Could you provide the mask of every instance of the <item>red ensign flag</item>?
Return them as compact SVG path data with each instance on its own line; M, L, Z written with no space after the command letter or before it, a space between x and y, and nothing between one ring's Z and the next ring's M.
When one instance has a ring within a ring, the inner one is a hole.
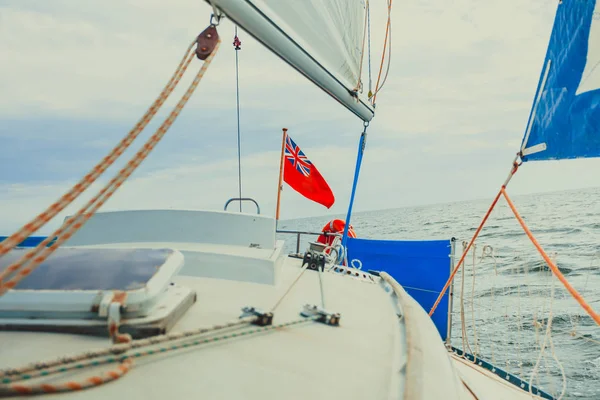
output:
M290 137L286 134L284 153L284 165L283 180L299 193L305 197L329 208L334 204L335 199L333 193L325 180L316 168Z

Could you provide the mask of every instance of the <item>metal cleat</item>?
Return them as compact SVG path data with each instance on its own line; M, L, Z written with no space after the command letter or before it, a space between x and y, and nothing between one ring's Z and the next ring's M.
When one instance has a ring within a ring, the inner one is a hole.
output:
M267 326L272 325L273 317L273 313L269 312L263 312L262 310L251 307L245 307L242 309L243 313L240 317L241 318L252 316L256 316L258 318L251 323L260 326Z
M326 262L325 256L323 253L319 253L313 250L306 250L308 251L304 254L302 267L308 263L307 269L317 271L324 271L325 266Z
M300 314L305 317L317 317L315 320L322 323L333 326L339 326L340 319L341 317L339 313L332 313L325 310L317 306L308 304L303 307L303 309Z

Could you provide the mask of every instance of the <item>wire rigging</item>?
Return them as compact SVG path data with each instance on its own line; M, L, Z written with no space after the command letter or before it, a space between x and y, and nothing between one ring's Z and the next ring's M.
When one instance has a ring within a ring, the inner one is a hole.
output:
M241 49L241 42L239 39L237 26L235 26L235 32L233 44L235 52L236 93L237 113L237 138L238 160L238 179L239 207L240 212L242 212L242 183L241 160L241 146L240 123L240 104L239 81L239 58L238 54Z

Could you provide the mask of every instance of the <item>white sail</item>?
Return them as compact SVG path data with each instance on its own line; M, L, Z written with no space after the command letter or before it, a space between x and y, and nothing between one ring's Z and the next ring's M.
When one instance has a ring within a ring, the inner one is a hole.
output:
M586 92L600 89L600 3L597 3L595 6L591 23L588 41L588 49L585 69L582 75L582 79L576 93L576 95Z
M206 0L212 5L221 11L242 28L365 121L371 120L374 113L370 105L360 92L356 96L352 93L359 87L361 70L360 64L362 59L365 13L366 9L364 0Z

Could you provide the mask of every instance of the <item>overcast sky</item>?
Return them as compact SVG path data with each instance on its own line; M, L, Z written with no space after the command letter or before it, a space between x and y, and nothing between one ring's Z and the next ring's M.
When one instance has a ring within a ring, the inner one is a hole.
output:
M355 204L356 211L492 197L507 174L522 137L549 38L557 2L553 0L508 1L502 0L424 0L397 3L393 13L393 48L391 70L369 130L369 138ZM212 9L201 0L120 0L86 1L0 0L0 234L10 233L47 206L90 169L134 125L170 77L190 40L206 26ZM264 213L274 215L282 127L287 127L291 136L321 172L334 191L336 202L330 211L303 198L287 187L282 195L282 219L344 212L348 203L361 121L241 31L242 49L240 53L243 195L258 199ZM237 195L237 161L233 25L227 20L219 28L224 44L188 106L160 145L124 187L105 205L104 210L135 208L184 208L221 209L226 200ZM508 188L515 194L596 186L599 160L568 161L525 164ZM385 12L384 0L372 0L373 60L380 58ZM196 61L164 109L174 104L200 63ZM161 119L148 127L156 129Z

